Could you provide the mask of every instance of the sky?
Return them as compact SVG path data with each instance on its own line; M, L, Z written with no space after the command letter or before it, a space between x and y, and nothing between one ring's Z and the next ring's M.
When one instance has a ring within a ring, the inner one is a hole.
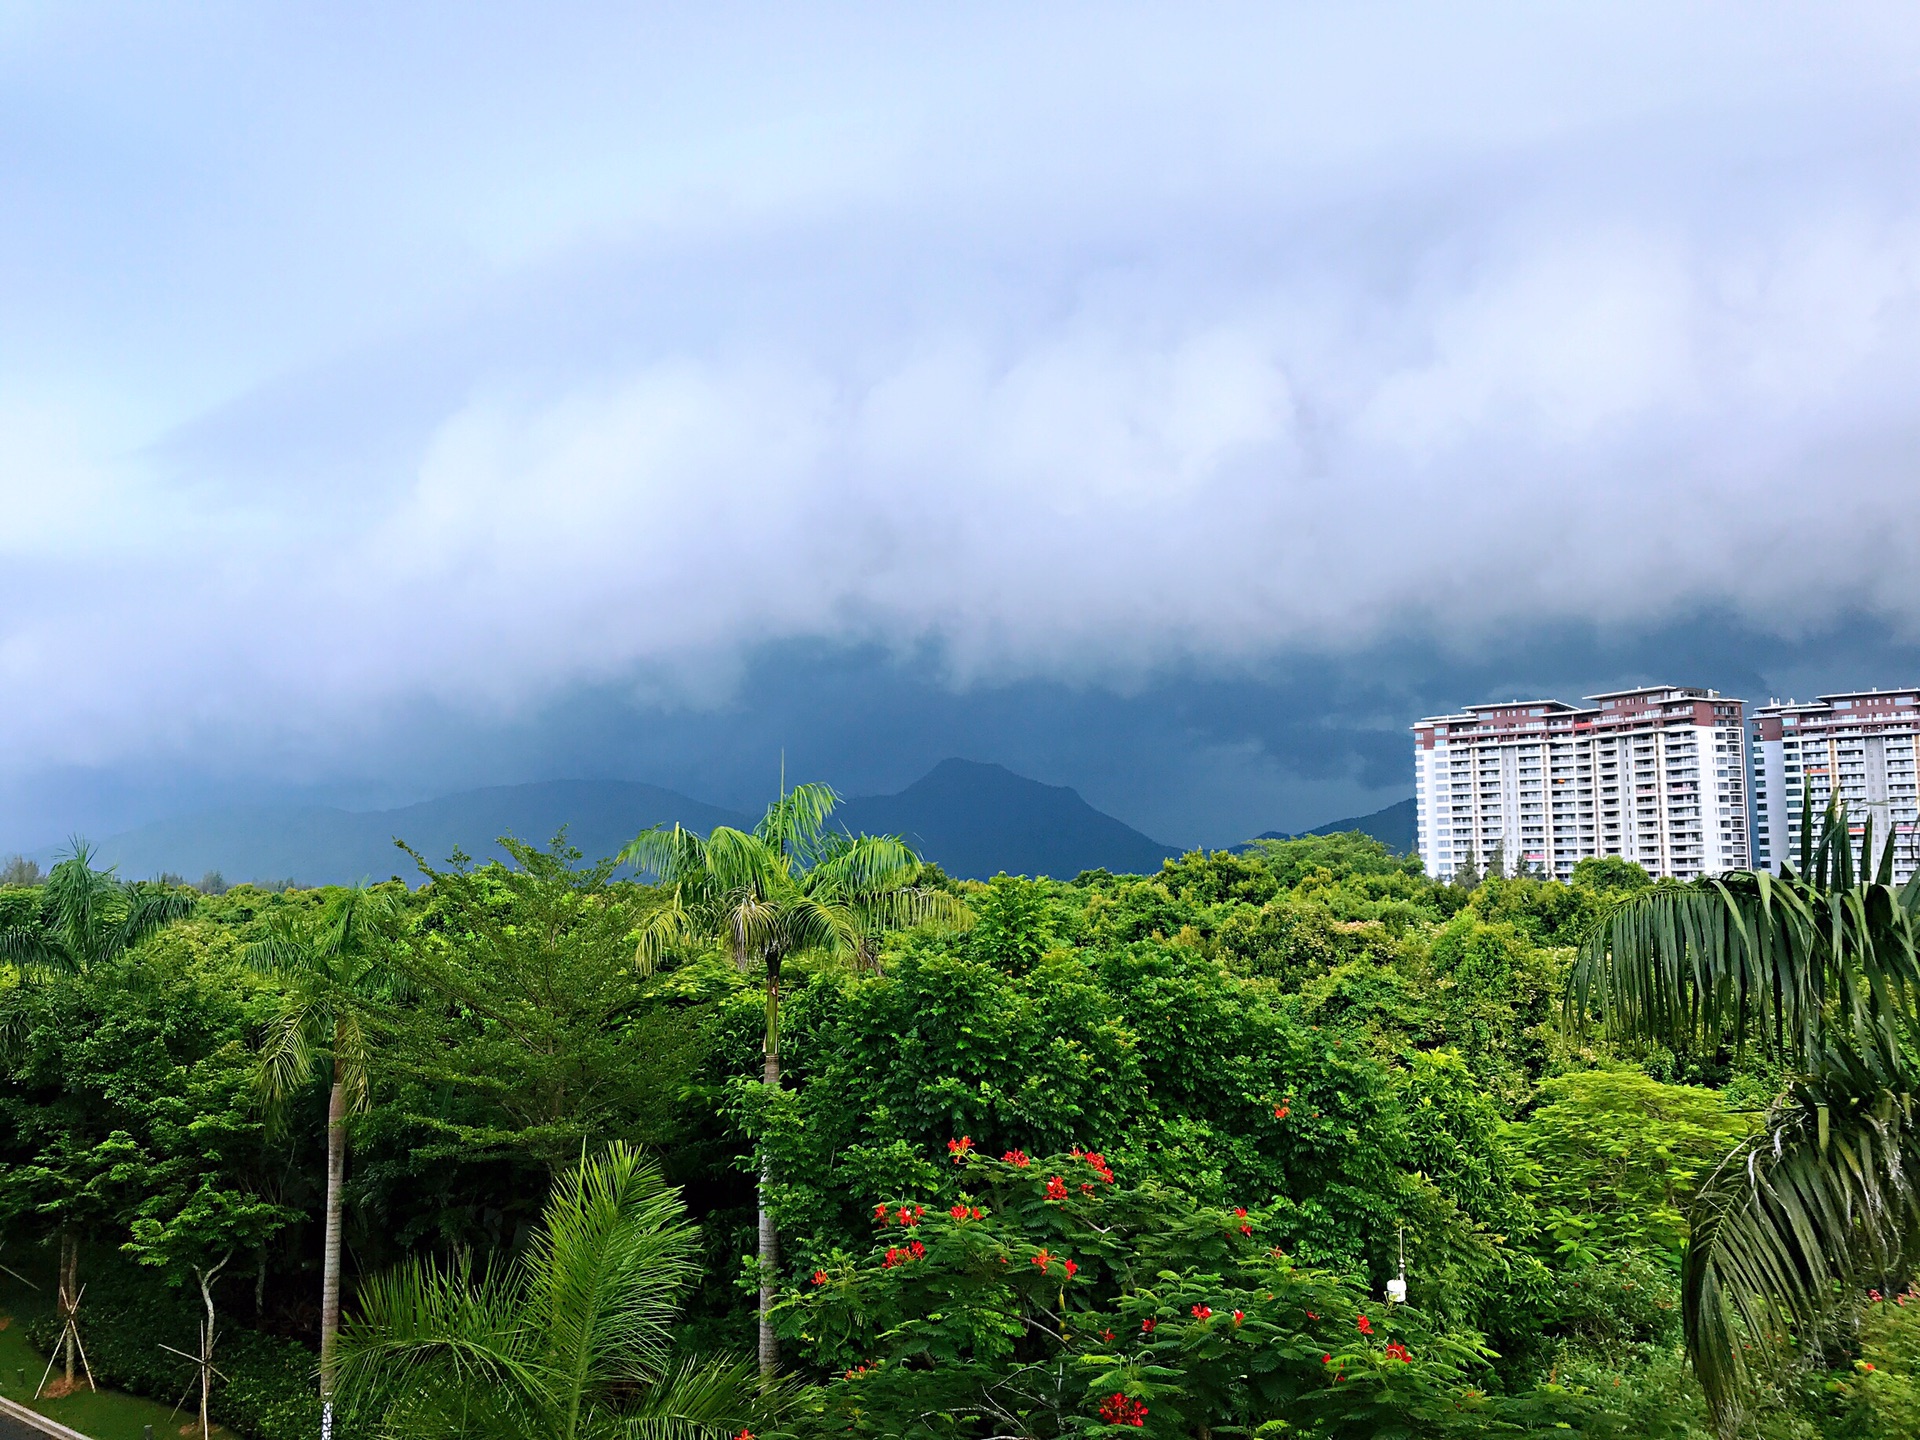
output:
M1652 683L1711 684L1748 699L1920 680L1920 11L1901 4L585 5L0 4L0 849L244 800L389 805L476 785L579 776L642 779L745 808L790 771L861 793L896 789L953 753L1063 784L1169 844L1220 843L1364 812L1411 794L1409 722L1471 701Z

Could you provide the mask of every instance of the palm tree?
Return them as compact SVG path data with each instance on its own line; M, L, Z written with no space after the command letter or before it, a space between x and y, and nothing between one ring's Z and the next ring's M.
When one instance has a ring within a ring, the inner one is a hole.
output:
M76 838L66 856L54 865L41 888L37 914L0 928L0 960L11 962L23 976L84 975L120 960L160 930L193 914L195 896L170 887L121 881L111 868L94 870L95 850ZM58 1307L64 1323L58 1347L64 1358L65 1380L74 1383L80 1289L77 1277L80 1235L72 1225L63 1223L59 1231ZM16 1009L0 1019L0 1040L9 1040L25 1015Z
M285 908L273 914L270 935L247 950L249 964L283 979L286 994L260 1057L257 1080L262 1097L275 1111L321 1072L329 1076L319 1378L323 1440L332 1433L335 1350L339 1327L342 1199L349 1115L365 1110L369 1098L370 1012L391 988L390 976L380 961L383 944L398 919L398 908L389 892L356 886L335 894L317 917L300 917Z
M417 1260L365 1284L340 1344L342 1392L382 1416L384 1434L465 1440L635 1440L730 1435L747 1428L756 1393L752 1366L739 1361L673 1362L670 1327L683 1296L699 1274L697 1230L686 1221L680 1197L632 1148L620 1143L559 1178L525 1254L476 1278L464 1261L440 1268Z
M75 840L69 853L53 867L41 889L39 913L34 922L0 927L0 960L10 961L24 973L87 973L123 957L157 931L192 914L196 896L170 887L119 880L112 869L94 870L96 852L83 841Z
M808 783L782 795L751 833L720 826L704 838L679 826L653 828L639 835L617 858L652 874L668 889L668 900L643 930L637 954L641 964L650 965L676 945L703 942L723 943L743 971L761 970L765 987L763 1081L771 1094L780 1088L779 1025L782 963L806 952L850 955L863 966L873 962L881 929L927 923L966 924L967 912L956 896L917 884L922 862L899 839L830 832L827 826L838 797L829 786ZM768 1201L773 1180L764 1150L758 1174L758 1248L760 1287L758 1358L764 1376L777 1370L778 1354L771 1318L776 1299L777 1235Z
M1689 1355L1720 1427L1729 1432L1738 1422L1756 1364L1771 1373L1787 1357L1795 1337L1809 1344L1869 1286L1906 1274L1920 1257L1920 1072L1920 876L1895 887L1891 837L1874 869L1872 826L1864 827L1856 863L1844 810L1831 806L1820 824L1803 817L1799 866L1654 887L1634 893L1603 917L1580 951L1567 995L1568 1018L1583 1024L1596 1010L1608 1029L1625 1040L1707 1052L1756 1042L1785 1066L1790 1081L1756 1133L1730 1153L1696 1197L1682 1277L1682 1304Z

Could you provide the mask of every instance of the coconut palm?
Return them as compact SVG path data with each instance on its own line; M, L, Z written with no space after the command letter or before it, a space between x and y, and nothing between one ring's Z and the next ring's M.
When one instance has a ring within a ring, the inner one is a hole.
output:
M828 828L837 795L826 785L808 784L782 794L751 833L720 826L704 838L678 825L642 832L617 858L655 876L668 892L667 901L642 931L637 958L648 966L673 947L689 943L723 943L742 970L762 972L766 991L762 1081L773 1092L780 1087L779 1025L782 966L789 957L808 952L848 955L864 966L873 964L881 931L924 923L965 924L968 912L955 895L918 884L922 862L896 837L851 836ZM776 1301L777 1234L768 1203L772 1179L764 1152L758 1172L760 1311L758 1357L764 1375L773 1373L779 1361L770 1315Z
M286 994L260 1055L257 1082L263 1099L275 1111L322 1073L329 1079L319 1381L323 1437L331 1435L337 1334L339 1329L342 1196L348 1142L347 1119L368 1106L371 1048L370 1015L391 988L391 979L380 958L386 941L399 920L398 908L389 892L358 886L336 893L317 916L303 916L285 908L272 915L268 937L247 949L247 961L256 968L281 978Z
M1920 877L1895 887L1891 838L1873 868L1873 827L1865 826L1856 860L1844 811L1831 806L1822 820L1802 819L1799 866L1647 888L1628 897L1600 921L1579 954L1567 997L1570 1018L1582 1023L1595 1013L1617 1037L1685 1051L1758 1044L1785 1066L1790 1081L1754 1135L1731 1152L1695 1199L1682 1280L1682 1302L1689 1355L1721 1428L1737 1425L1757 1367L1769 1373L1799 1344L1811 1345L1866 1287L1907 1273L1920 1256L1920 1071Z
M120 960L160 930L193 914L195 896L165 885L123 882L111 867L95 870L96 851L77 838L64 858L54 865L39 890L37 908L10 916L12 923L0 924L0 961L11 962L21 975L31 977L89 973ZM80 1233L64 1221L59 1230L58 1306L64 1322L58 1346L69 1386L75 1381L75 1359L79 1346L76 1318L81 1294L78 1278ZM0 1016L0 1048L12 1044L28 1018L23 995Z
M340 1343L342 1394L375 1415L387 1436L467 1440L683 1440L731 1435L748 1428L757 1395L752 1365L736 1361L673 1361L670 1328L682 1298L699 1273L697 1230L686 1221L680 1196L628 1146L616 1143L604 1157L588 1159L558 1180L527 1250L511 1263L475 1276L464 1261L442 1266L416 1260L364 1285Z

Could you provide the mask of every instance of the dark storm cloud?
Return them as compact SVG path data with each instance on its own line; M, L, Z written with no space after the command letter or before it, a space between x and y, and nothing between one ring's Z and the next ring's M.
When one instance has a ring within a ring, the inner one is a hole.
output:
M1747 690L1782 673L1880 680L1918 632L1920 215L1910 10L1355 6L1099 10L570 12L533 23L486 10L374 12L23 10L0 18L0 103L22 143L0 159L0 682L0 784L19 825L274 787L369 797L560 773L631 773L740 802L780 743L851 790L897 786L948 752L1063 780L1168 840L1226 840L1399 797L1408 719L1501 688L1569 692L1654 676Z

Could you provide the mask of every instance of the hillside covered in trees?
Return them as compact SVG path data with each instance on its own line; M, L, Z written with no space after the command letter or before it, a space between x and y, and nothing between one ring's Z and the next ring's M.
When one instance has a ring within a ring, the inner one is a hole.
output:
M1174 859L1153 875L959 882L892 852L858 852L797 815L771 825L762 859L659 848L646 886L566 851L512 846L513 864L428 866L421 888L193 891L113 882L73 861L43 884L0 889L0 1258L43 1286L7 1292L44 1354L60 1340L59 1281L81 1297L75 1323L100 1381L171 1400L192 1381L203 1321L216 1316L211 1416L258 1440L317 1435L331 1098L342 1142L338 1435L903 1435L1554 1435L1706 1437L1714 1429L1682 1344L1681 1282L1694 1195L1782 1093L1785 1072L1764 1047L1624 1046L1564 1010L1578 943L1645 875L1617 862L1585 862L1570 885L1520 877L1441 887L1367 835L1338 833ZM1920 1303L1906 1303L1911 1256L1895 1255L1779 1368L1749 1374L1739 1433L1779 1440L1920 1434Z

